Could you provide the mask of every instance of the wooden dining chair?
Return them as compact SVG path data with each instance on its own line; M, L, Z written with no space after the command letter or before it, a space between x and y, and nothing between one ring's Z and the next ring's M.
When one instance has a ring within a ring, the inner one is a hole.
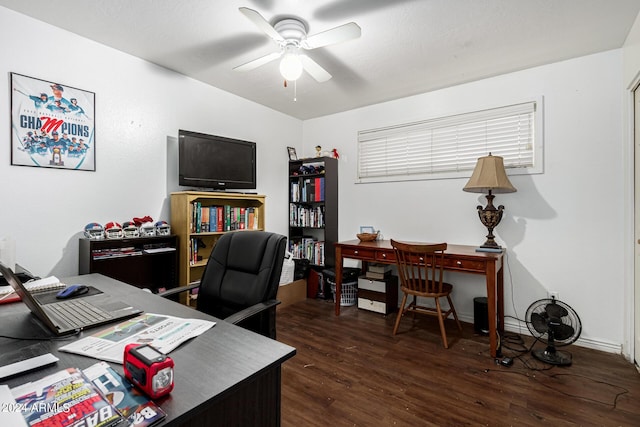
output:
M430 315L438 317L442 340L444 347L449 348L445 329L444 321L452 314L460 331L462 328L450 296L453 286L443 280L444 252L447 247L447 243L429 244L400 242L392 239L391 244L395 251L397 268L403 296L392 335L396 335L401 319L408 312ZM425 305L418 303L417 297L432 298L435 303L435 307ZM443 309L440 298L446 298L448 305L448 310ZM413 299L407 304L409 295Z

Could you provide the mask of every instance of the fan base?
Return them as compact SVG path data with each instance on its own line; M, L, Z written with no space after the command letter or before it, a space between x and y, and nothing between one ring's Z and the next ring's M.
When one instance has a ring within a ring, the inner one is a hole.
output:
M571 365L572 361L572 357L570 353L561 351L550 351L547 349L543 350L533 350L532 355L537 359L545 363L556 365L566 366Z

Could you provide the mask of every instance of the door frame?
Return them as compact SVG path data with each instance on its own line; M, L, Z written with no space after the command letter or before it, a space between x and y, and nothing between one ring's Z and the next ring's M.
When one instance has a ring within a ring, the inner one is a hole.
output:
M636 324L640 319L640 311L636 309L636 298L640 298L640 270L636 270L636 249L640 251L640 245L636 242L640 235L640 231L635 230L636 218L640 216L640 210L636 211L635 195L636 191L636 174L640 174L640 164L636 165L636 156L635 123L636 119L635 96L635 91L640 89L640 69L625 91L625 115L623 136L626 140L625 148L626 160L624 167L625 171L624 177L626 198L625 203L625 235L630 237L626 241L624 278L625 276L623 318L623 340L622 353L624 357L638 367L640 363L640 348L636 348L636 342L640 342L640 328Z

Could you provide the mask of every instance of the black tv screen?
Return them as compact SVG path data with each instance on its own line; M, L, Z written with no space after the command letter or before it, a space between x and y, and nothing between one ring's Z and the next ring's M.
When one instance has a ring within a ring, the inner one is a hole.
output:
M256 144L252 142L183 130L179 130L178 150L179 163L178 167L179 177L179 185L219 190L228 189L256 189Z

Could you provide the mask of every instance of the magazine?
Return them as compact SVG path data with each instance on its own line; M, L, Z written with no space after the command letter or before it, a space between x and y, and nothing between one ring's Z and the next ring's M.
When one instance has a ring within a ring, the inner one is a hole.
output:
M125 346L131 343L149 344L162 353L167 354L184 342L203 333L215 325L215 322L197 319L188 319L156 314L146 313L100 331L94 334L72 342L60 348L59 350L91 357L101 360L122 364Z
M153 425L166 417L166 413L157 405L122 376L117 372L106 362L99 362L83 370L84 374L111 404L124 416L128 419L129 425L139 427L148 427Z
M27 383L12 389L12 393L15 400L15 410L20 411L30 427L105 427L126 426L128 422L104 397L91 382L87 380L80 370L73 368L68 368L33 382Z

